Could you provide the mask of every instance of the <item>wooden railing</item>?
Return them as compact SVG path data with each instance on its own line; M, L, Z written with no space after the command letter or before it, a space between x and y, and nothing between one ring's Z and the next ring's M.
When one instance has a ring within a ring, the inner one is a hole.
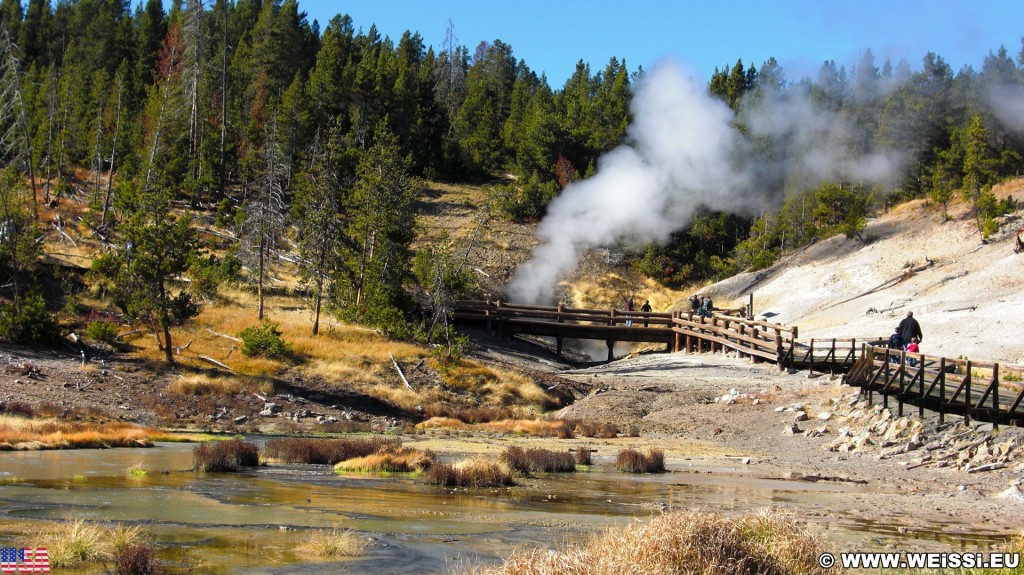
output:
M918 406L920 414L925 408L938 412L941 421L947 413L959 414L969 420L973 418L992 422L996 425L1003 423L1020 424L1024 419L1024 366L1002 366L998 363L939 357L876 346L864 345L858 361L846 378L847 384L863 388L868 394L881 393L886 407L891 396L898 401L899 416L903 414L903 405L907 403Z
M871 399L874 393L880 393L887 407L891 397L899 402L899 415L907 403L939 412L940 420L948 413L995 423L1024 423L1024 367L908 353L884 347L885 337L841 338L799 340L797 327L747 319L740 316L717 313L707 318L690 312L665 313L523 305L480 301L459 301L454 304L455 320L482 323L498 335L527 334L555 337L560 355L564 337L607 341L611 361L613 344L618 341L662 342L672 351L734 351L740 357L779 363L780 369L830 370L834 373L846 373L845 383L862 388Z
M481 322L498 335L513 333L554 336L561 354L562 338L594 339L606 341L609 346L609 361L613 342L624 341L665 343L670 351L688 350L735 351L741 356L757 360L778 361L782 357L793 357L792 348L798 328L718 313L705 317L689 312L647 312L526 305L479 301L457 301L453 306L455 320Z

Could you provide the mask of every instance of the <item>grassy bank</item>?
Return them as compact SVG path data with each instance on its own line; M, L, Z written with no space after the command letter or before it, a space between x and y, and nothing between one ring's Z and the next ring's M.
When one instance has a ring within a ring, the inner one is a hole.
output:
M156 430L124 422L93 423L56 420L52 419L32 419L24 417L0 414L0 450L82 449L86 448L137 447L151 447L157 434Z

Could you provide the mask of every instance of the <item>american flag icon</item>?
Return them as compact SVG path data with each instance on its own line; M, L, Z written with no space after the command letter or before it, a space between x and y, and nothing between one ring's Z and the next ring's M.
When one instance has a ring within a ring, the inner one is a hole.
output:
M31 548L5 548L0 548L0 573L51 573L47 549L43 547Z

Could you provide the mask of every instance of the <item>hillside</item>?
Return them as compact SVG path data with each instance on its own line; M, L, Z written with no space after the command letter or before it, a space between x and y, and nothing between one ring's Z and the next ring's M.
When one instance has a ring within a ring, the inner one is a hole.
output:
M943 221L941 207L919 199L899 206L869 221L863 235L868 242L838 236L807 247L787 257L770 269L739 275L705 289L719 306L746 304L748 294L753 293L755 317L798 327L801 338L888 336L907 312L912 310L924 329L923 353L1024 364L1024 320L1019 313L1024 307L1024 254L1014 253L1014 235L1022 229L1021 210L1002 219L1000 233L984 244L966 204L950 206L950 221ZM997 186L997 197L1024 197L1024 178Z

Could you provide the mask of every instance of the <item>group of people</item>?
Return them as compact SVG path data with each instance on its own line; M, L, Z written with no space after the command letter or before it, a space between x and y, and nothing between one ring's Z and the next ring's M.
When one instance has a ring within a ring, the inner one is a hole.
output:
M913 316L912 310L895 328L893 333L888 340L888 348L893 349L900 349L913 354L920 353L919 343L923 340L923 333L919 324ZM912 358L908 358L908 364L912 366L916 365L916 359ZM889 360L894 363L898 363L898 358L893 357Z
M627 296L625 300L625 309L628 313L634 311L634 301L632 296ZM645 303L641 306L639 311L646 313L652 312L652 307L649 300L645 300ZM633 323L631 316L627 316L626 325L628 327L632 327ZM643 327L648 327L648 321L644 320Z
M688 299L692 312L699 316L711 318L714 307L712 298L698 294L693 294Z

